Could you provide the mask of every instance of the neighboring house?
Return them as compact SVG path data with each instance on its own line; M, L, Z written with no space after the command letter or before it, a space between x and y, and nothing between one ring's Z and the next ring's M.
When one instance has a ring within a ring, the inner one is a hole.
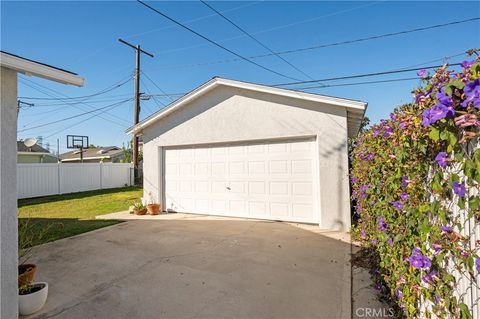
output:
M18 243L17 174L17 151L16 147L17 135L17 78L19 72L28 76L35 76L61 83L79 86L83 86L85 80L73 73L2 51L0 51L0 235L0 270L0 318L18 318Z
M147 198L149 193L167 210L182 212L265 219L318 224L321 228L349 230L350 226L350 212L347 145L349 137L356 137L368 103L363 102L296 91L219 78L214 78L129 129L128 133L143 135L143 155L144 193Z
M125 152L121 148L114 146L110 146L106 147L95 147L91 148L83 149L83 163L90 163L107 162L118 163L125 159ZM66 153L61 154L59 157L62 163L81 163L80 153L80 149L76 149Z
M17 163L58 163L58 158L51 153L46 149L36 144L31 147L26 147L23 141L17 141Z

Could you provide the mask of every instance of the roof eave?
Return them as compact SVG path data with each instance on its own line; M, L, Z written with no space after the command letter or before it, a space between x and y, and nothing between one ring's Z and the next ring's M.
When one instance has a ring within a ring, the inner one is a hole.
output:
M32 75L50 80L61 83L70 85L74 85L80 87L84 85L85 79L77 75L52 67L21 58L16 56L1 52L1 57L0 62L1 66L11 69L24 74L28 76L32 76Z
M182 105L195 98L207 92L217 86L222 85L249 90L254 90L260 92L274 94L321 103L343 107L364 114L365 111L368 104L366 102L330 97L298 91L270 87L263 85L256 84L220 78L216 77L203 84L161 110L153 114L134 126L128 128L125 132L128 134L137 134L150 125Z

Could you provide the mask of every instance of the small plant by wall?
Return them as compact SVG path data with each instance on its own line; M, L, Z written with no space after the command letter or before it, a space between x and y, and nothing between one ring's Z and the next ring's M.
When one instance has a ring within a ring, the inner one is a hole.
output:
M353 230L355 236L367 247L373 248L379 255L378 269L373 270L378 279L377 288L390 295L407 318L472 318L473 306L464 302L457 292L459 277L452 273L452 269L470 279L473 288L479 291L478 280L480 269L480 240L476 240L465 231L466 222L480 234L480 197L479 193L480 175L480 150L478 146L480 122L480 60L475 49L470 51L472 58L462 63L461 72L453 72L447 64L430 76L424 69L418 73L423 85L414 91L414 102L398 108L386 119L366 130L354 142L354 148L351 154L352 166L351 173L352 195L355 211L356 224Z

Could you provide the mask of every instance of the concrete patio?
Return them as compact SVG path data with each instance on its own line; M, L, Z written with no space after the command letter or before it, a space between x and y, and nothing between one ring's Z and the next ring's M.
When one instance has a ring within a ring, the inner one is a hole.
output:
M135 220L36 247L31 261L38 265L37 281L48 281L50 290L47 303L43 309L29 318L347 318L351 318L351 270L349 261L351 248L348 236L343 233L322 233L317 226L299 225L286 223L204 216L174 214L155 217L156 220Z

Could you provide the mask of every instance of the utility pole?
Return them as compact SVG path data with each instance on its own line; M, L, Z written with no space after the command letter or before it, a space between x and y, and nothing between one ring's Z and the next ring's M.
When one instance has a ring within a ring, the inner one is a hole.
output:
M140 106L140 60L141 52L153 58L153 55L141 49L139 45L133 45L119 38L118 41L132 48L136 51L136 57L135 80L134 110L133 114L134 118L134 125L139 124ZM134 133L133 142L133 155L132 153L134 168L134 181L136 181L138 177L138 136Z
M18 116L21 108L25 106L28 107L33 107L34 105L33 103L29 103L19 100L17 100L17 118L18 120Z

